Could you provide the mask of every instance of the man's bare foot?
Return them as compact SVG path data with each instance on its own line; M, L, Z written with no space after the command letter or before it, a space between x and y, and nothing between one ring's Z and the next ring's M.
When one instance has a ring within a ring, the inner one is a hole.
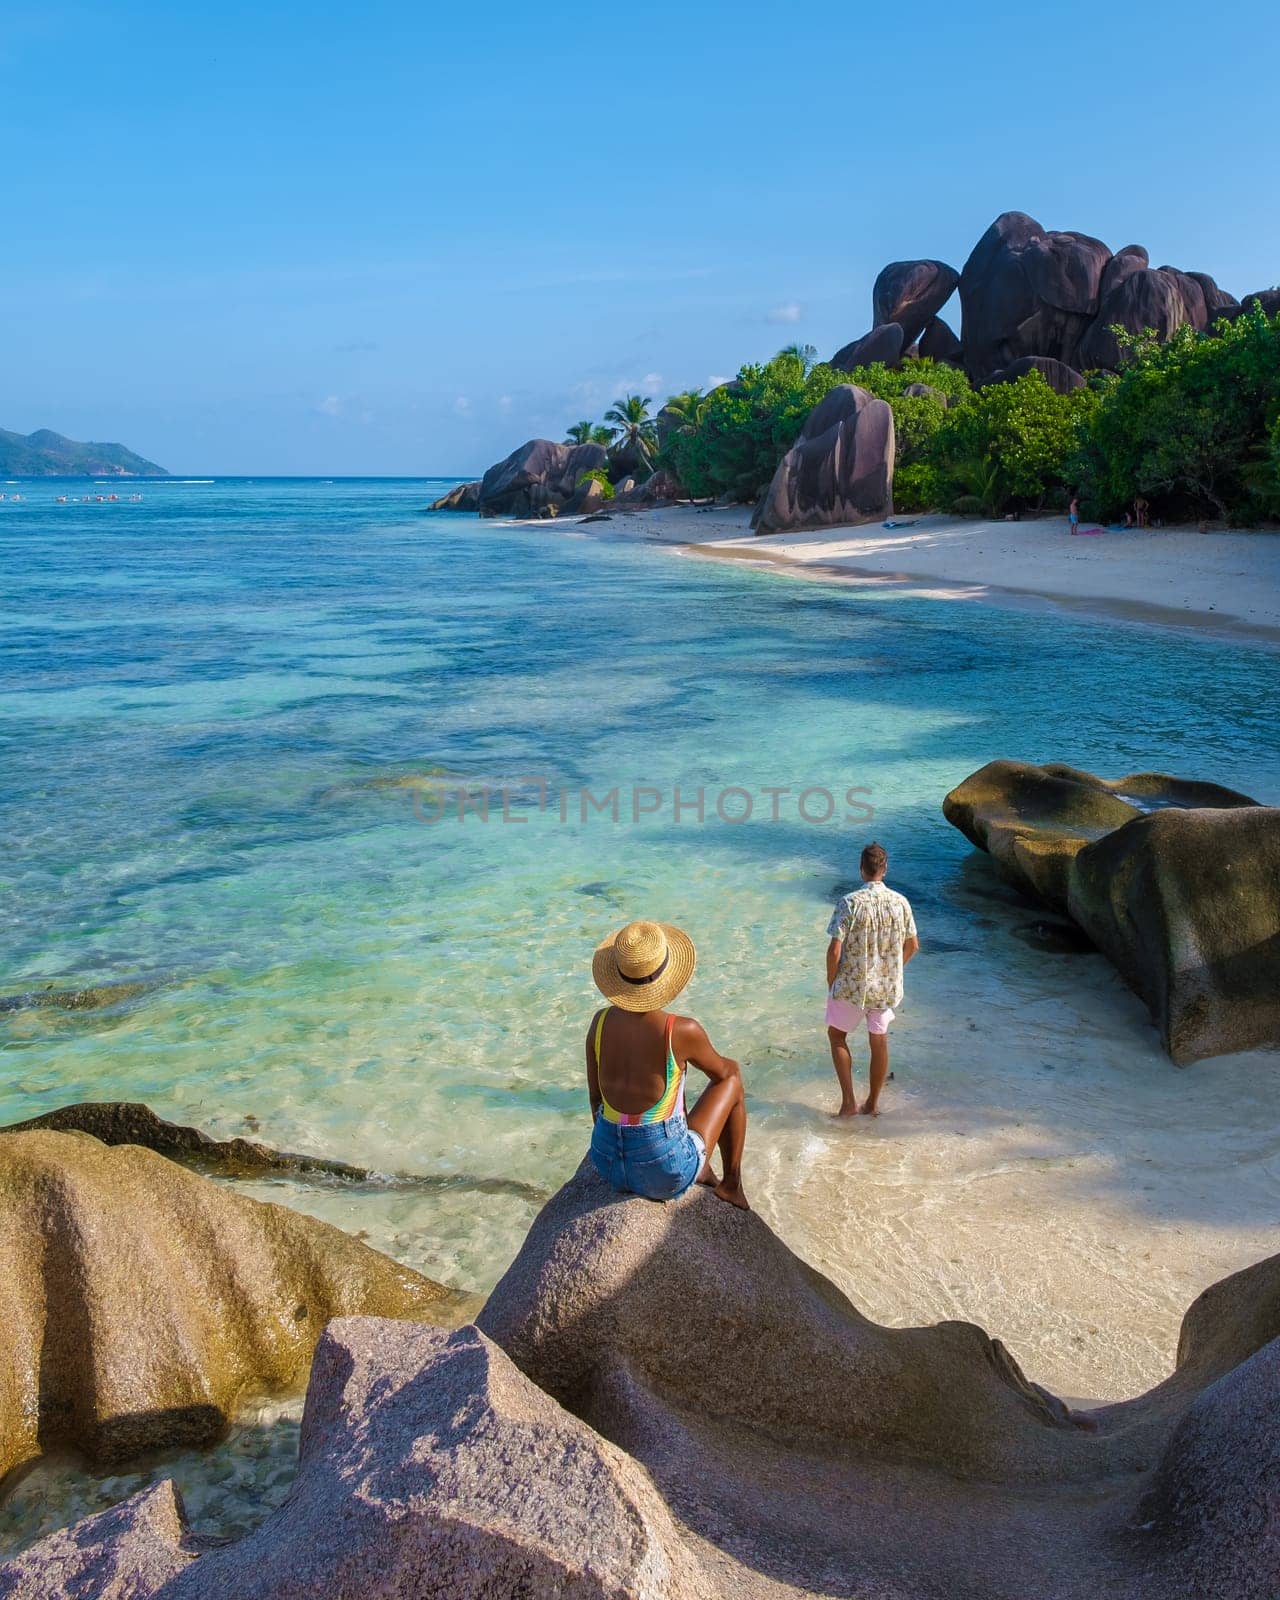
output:
M861 1114L873 1117L877 1117L880 1113L878 1105L869 1100L863 1103L861 1110Z
M835 1114L837 1118L847 1118L855 1116L859 1114L859 1108L855 1100L845 1104L843 1104Z
M717 1197L743 1210L751 1210L743 1190L740 1178L731 1179L725 1178L715 1185L715 1193Z

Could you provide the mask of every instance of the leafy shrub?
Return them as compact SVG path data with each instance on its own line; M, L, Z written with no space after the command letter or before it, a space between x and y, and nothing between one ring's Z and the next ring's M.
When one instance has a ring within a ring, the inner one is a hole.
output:
M1151 500L1153 510L1167 515L1212 513L1223 517L1247 507L1260 512L1272 504L1277 479L1267 471L1268 440L1280 410L1280 315L1269 319L1256 303L1233 323L1220 322L1211 334L1182 327L1163 345L1153 337L1121 336L1129 357L1118 373L1099 380L1100 403L1089 418L1069 467L1094 509L1106 517L1122 511L1138 493Z
M731 384L723 385L701 399L696 429L685 428L666 439L660 460L694 497L726 495L743 502L754 501L768 485L783 455L793 446L810 411L838 384L854 383L887 400L894 409L899 468L911 465L945 414L945 403L935 395L905 396L902 391L913 383L927 383L947 394L969 392L964 374L930 361L909 361L898 371L879 364L845 374L823 363L809 367L800 350L785 350L765 364L744 366Z
M615 494L614 485L610 482L607 472L604 468L595 468L582 473L577 481L576 487L580 488L589 480L600 484L603 498L607 500L612 499Z
M1076 443L1078 429L1097 406L1097 396L1088 388L1059 396L1035 369L1013 382L989 385L947 411L940 427L928 442L924 453L935 474L935 491L939 504L957 506L960 500L976 500L986 514L997 515L1013 507L1042 508L1047 501L1064 501L1067 496L1065 464Z

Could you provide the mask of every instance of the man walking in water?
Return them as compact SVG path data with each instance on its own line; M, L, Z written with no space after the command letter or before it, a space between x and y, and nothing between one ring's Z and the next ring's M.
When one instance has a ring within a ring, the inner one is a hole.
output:
M828 928L826 1022L832 1057L842 1096L838 1116L847 1117L859 1114L852 1083L852 1062L847 1035L865 1019L870 1047L869 1093L860 1110L863 1115L878 1116L880 1095L889 1072L888 1027L903 996L903 969L920 948L913 914L907 898L884 885L888 854L879 843L870 843L861 852L860 868L863 885L839 901Z

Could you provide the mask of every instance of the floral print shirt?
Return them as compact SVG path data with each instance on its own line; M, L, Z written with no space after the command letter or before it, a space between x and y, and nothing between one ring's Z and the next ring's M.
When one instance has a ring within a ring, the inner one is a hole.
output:
M844 897L836 907L827 930L829 938L842 940L843 949L830 997L850 1002L865 1010L879 1010L897 1007L903 998L903 971L902 950L905 940L917 938L916 925L908 899L879 881L867 883Z

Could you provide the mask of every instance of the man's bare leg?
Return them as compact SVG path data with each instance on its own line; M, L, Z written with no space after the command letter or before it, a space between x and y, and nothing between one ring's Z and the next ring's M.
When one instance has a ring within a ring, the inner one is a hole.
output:
M732 1075L708 1086L688 1114L688 1125L703 1137L707 1154L697 1182L713 1186L718 1197L742 1209L750 1209L742 1187L741 1170L747 1123L744 1088L740 1074L735 1071ZM717 1181L710 1163L711 1150L717 1146L720 1152L723 1176Z
M841 1103L837 1116L850 1117L858 1114L858 1108L853 1088L851 1055L847 1040L847 1033L829 1025L827 1030L834 1067L841 1090Z
M879 1098L889 1071L889 1040L887 1034L869 1034L870 1066L869 1094L862 1108L862 1115L879 1116Z

